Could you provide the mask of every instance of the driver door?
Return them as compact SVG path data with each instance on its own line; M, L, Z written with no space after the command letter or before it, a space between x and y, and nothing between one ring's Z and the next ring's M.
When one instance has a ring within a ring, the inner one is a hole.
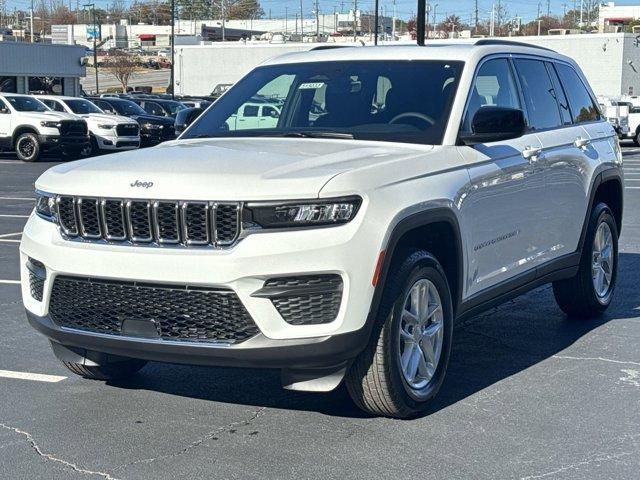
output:
M520 275L525 282L529 276L535 277L535 268L544 230L539 227L544 212L538 207L545 192L544 170L537 164L542 145L535 134L528 133L519 138L503 141L459 147L459 151L468 167L470 184L460 208L461 217L465 226L468 264L468 275L465 282L465 298ZM477 111L486 106L496 106L523 109L520 92L510 60L506 58L493 58L484 62L478 69L469 98L466 112L461 129L465 132L470 132L473 117Z

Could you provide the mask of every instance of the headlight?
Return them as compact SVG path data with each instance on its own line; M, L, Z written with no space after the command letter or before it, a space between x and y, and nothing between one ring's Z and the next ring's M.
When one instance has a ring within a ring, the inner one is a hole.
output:
M103 129L111 129L115 128L115 125L105 124L100 124L99 123L98 128Z
M262 204L258 203L250 203L245 206L243 220L249 229L252 225L266 229L281 228L287 228L310 227L336 225L347 223L355 217L362 201L361 197L347 197L349 198L329 199L325 200L275 203Z
M56 203L56 199L54 195L48 193L38 192L37 191L36 210L37 215L44 219L48 221L55 222Z
M42 127L53 128L58 128L60 127L60 123L56 121L41 121L40 124Z

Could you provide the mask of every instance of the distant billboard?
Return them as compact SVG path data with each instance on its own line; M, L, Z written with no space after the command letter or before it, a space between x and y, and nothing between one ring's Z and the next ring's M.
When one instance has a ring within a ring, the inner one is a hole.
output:
M86 28L86 33L87 41L93 41L94 39L99 40L100 38L100 29L98 25L87 25Z

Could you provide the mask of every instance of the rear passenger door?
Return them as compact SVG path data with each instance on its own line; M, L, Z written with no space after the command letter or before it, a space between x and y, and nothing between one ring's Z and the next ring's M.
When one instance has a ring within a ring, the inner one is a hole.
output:
M544 172L537 164L536 158L542 147L536 135L527 133L521 137L505 141L460 147L460 152L468 166L470 186L461 204L460 211L467 238L468 277L465 283L465 296L471 296L505 281L526 273L520 278L523 282L535 278L535 268L539 261L539 253L545 234L545 229L540 227L544 216ZM508 58L490 58L480 65L469 96L461 130L469 133L474 113L486 106L494 106L524 109L511 63Z
M538 228L545 229L538 252L543 263L576 250L575 233L580 231L584 215L585 181L583 175L585 164L584 151L578 147L579 141L587 136L586 132L578 125L573 122L566 95L559 81L553 64L545 60L533 58L516 58L514 61L523 92L530 125L542 144L542 153L538 158L536 167L545 171L545 194L538 202L538 208L544 209L541 213L542 220Z
M616 161L617 137L613 128L601 115L596 101L581 75L569 64L558 62L553 65L568 99L572 119L576 127L576 147L581 153L581 162L578 169L569 170L567 166L556 168L549 180L553 196L564 195L564 204L567 208L561 212L561 224L565 226L565 241L569 247L566 251L576 250L587 211L591 184L595 170L600 163L612 163ZM574 182L571 189L564 188L566 182Z

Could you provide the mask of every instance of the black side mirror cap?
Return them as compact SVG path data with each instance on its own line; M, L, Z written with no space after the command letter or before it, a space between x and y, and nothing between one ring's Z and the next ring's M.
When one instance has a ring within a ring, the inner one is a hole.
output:
M471 128L472 132L461 132L459 136L462 143L466 145L471 146L478 144L495 142L518 138L526 133L527 127L524 112L520 109L492 106L483 106L475 114L473 118Z

